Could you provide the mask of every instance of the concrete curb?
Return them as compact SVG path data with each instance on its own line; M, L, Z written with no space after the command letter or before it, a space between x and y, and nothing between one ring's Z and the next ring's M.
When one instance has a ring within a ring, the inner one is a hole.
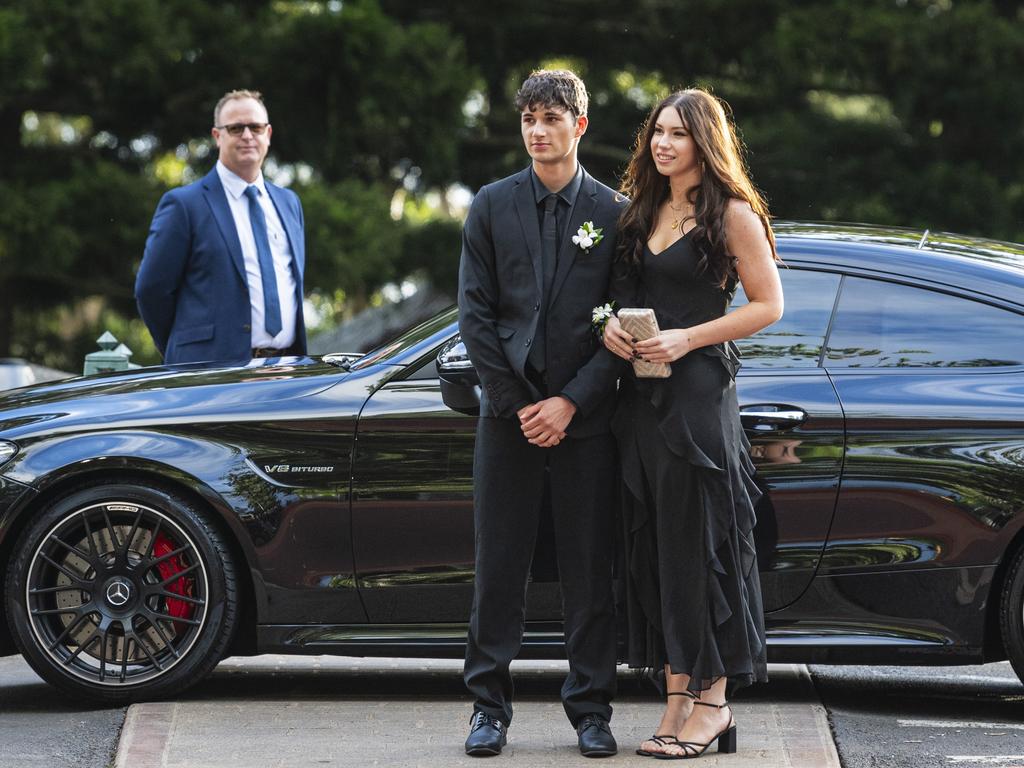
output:
M294 768L324 765L345 767L480 766L481 760L465 756L462 749L471 706L447 675L457 678L462 665L452 661L335 659L281 661L287 656L225 661L209 683L204 683L197 698L134 705L129 709L116 756L115 768ZM772 665L772 682L733 703L739 727L739 752L731 756L708 752L699 765L735 768L840 768L826 713L815 693L805 666ZM545 696L529 690L519 697L506 751L486 764L512 763L522 768L595 765L577 752L574 734L556 696L565 670L564 662L520 662L516 667L535 689L538 681L554 695ZM620 746L620 755L602 760L601 765L652 765L650 759L634 755L634 748L649 735L661 712L661 702L638 692L623 695L616 701L613 727ZM405 691L373 693L374 681L387 680L392 669L405 677ZM232 694L231 683L240 676L248 676L246 695ZM444 676L444 690L436 690L439 670ZM408 688L426 688L427 694L410 694ZM307 665L293 673L292 664ZM285 686L274 680L283 676Z

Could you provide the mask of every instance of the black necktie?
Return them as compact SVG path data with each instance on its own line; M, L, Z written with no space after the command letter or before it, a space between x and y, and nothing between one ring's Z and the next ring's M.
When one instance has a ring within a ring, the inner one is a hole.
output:
M541 255L543 292L541 298L537 329L528 358L531 365L535 370L542 372L546 370L546 314L556 268L557 252L557 222L555 213L559 196L550 193L544 200L544 212L542 228L542 242Z
M545 300L547 300L554 276L557 260L557 226L556 209L558 201L558 195L550 194L545 199L545 205L542 235L544 266Z

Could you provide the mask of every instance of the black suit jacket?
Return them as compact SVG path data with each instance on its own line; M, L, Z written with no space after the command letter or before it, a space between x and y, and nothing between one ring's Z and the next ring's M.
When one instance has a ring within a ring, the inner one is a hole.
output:
M523 370L537 329L542 291L541 236L530 173L528 169L483 187L474 199L464 227L459 277L459 319L461 335L482 383L481 417L513 418L520 408L545 396L529 382ZM561 242L546 318L547 395L563 394L575 403L578 409L567 430L568 436L583 437L607 431L613 405L616 380L621 370L620 361L600 344L591 327L592 308L608 300L618 218L626 199L584 172L579 194ZM586 221L603 230L603 240L585 252L571 238Z

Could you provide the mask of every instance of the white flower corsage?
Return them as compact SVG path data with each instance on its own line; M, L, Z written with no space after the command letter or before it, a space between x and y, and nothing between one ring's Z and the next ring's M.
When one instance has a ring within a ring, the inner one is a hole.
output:
M578 229L577 234L572 237L573 243L577 245L586 253L593 247L600 243L603 238L603 228L595 228L592 221L587 221Z
M615 313L615 302L614 301L592 308L592 326L595 332L598 336L602 336L604 328L608 321Z

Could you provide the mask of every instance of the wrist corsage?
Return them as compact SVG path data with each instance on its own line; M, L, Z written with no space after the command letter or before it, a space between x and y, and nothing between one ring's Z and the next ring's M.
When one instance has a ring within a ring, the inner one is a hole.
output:
M615 315L616 301L612 301L593 308L592 313L592 328L599 337L603 336L604 328L610 318Z

